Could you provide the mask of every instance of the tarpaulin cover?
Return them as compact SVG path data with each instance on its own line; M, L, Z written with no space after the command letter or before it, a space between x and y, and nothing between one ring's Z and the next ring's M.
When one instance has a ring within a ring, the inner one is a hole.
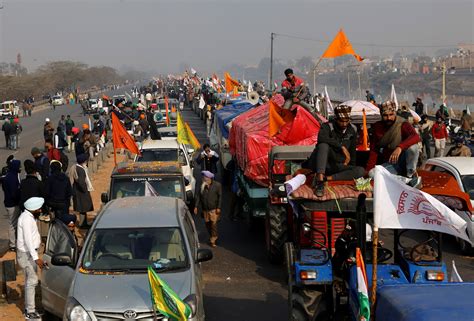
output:
M280 132L273 137L269 138L269 103L256 107L240 115L233 120L232 127L229 137L230 152L236 158L238 165L246 177L258 184L264 186L268 186L268 153L273 146L292 145L315 145L317 141L317 136L319 131L320 125L311 114L301 107L297 105L295 118L281 127ZM282 106L284 102L282 95L277 95L273 99L278 106Z
M251 109L254 105L247 101L240 101L223 107L215 112L215 119L219 127L221 133L224 138L228 139L229 132L226 126L228 122L232 121L235 117Z

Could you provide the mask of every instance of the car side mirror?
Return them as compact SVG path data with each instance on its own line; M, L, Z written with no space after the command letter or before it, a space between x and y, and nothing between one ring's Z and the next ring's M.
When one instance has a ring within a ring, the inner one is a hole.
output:
M72 258L68 255L64 253L61 253L53 255L51 261L52 265L61 266L71 266L72 264Z
M212 259L213 258L213 254L211 250L207 249L198 249L197 253L197 257L196 262L197 263L208 261Z
M101 194L101 199L102 203L107 203L109 201L108 197L108 193L105 192Z

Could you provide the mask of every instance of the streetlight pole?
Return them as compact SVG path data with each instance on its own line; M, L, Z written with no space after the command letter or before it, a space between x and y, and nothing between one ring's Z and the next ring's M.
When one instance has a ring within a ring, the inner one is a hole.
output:
M442 99L443 105L446 101L446 64L447 63L443 62L442 69Z
M271 92L273 92L273 49L274 35L275 35L272 31L271 36L271 43L270 60L270 64L269 81L269 87Z

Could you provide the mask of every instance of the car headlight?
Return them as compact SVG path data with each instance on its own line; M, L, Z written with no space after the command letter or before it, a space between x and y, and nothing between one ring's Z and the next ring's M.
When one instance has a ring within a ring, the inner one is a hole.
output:
M189 306L191 310L191 315L188 317L193 317L196 315L197 309L197 304L198 306L197 300L197 296L194 294L190 294L192 295L187 296L183 301Z
M78 301L71 297L70 297L66 305L66 314L67 320L72 321L91 321L91 319L89 315L86 310L82 307Z

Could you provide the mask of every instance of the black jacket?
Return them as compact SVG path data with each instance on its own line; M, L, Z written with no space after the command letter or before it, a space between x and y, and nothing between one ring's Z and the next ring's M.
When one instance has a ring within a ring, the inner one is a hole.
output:
M318 143L327 143L330 147L338 156L338 163L342 163L345 161L345 157L342 151L342 145L349 151L351 160L350 159L349 165L355 165L356 161L357 133L355 126L350 124L347 128L345 132L342 132L335 123L335 121L322 124L318 136Z
M220 183L214 180L213 180L211 184L208 189L201 186L197 192L196 199L196 208L201 207L202 210L207 211L217 209L221 209L222 201L222 188Z
M36 171L40 174L41 177L43 182L45 182L49 176L50 172L50 162L47 156L43 154L39 157L40 158L35 159L35 167Z
M70 204L70 199L72 195L72 189L70 181L68 177L64 173L60 172L58 173L54 173L50 175L46 184L46 198L48 202L60 203L64 203L68 205Z
M25 201L32 197L45 197L45 190L43 182L38 179L35 175L28 175L20 182L20 206L22 210L24 209L23 205Z
M14 207L19 205L20 201L20 184L19 175L21 162L15 159L10 162L8 171L2 182L2 186L4 193L4 203L5 207Z

